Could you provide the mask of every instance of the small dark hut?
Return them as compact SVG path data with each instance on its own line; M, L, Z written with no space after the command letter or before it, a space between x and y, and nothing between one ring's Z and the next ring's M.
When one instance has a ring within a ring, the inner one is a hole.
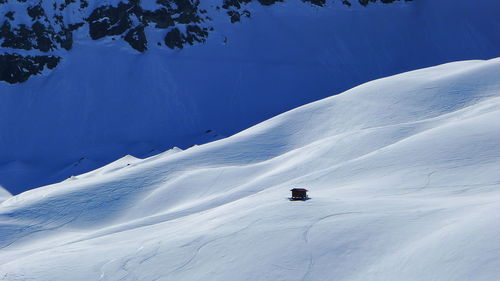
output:
M302 188L293 188L292 190L291 188L292 195L290 199L291 200L307 200L308 198L307 191L309 190Z

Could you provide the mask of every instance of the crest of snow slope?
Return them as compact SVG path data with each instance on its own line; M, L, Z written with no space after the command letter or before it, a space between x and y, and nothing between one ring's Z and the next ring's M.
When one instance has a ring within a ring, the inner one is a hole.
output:
M9 192L0 186L0 202L10 197L11 196Z
M495 280L500 274L500 230L498 223L500 192L500 59L457 62L385 78L362 85L336 96L306 105L266 121L229 138L181 151L172 151L143 160L127 157L100 170L14 196L0 204L0 275L2 280L358 280ZM289 189L296 186L308 187L312 199L304 202L287 201Z
M105 37L96 41L90 39L87 24L74 32L74 45L71 51L60 49L49 53L62 57L61 61L55 69L16 85L0 83L0 184L15 194L95 169L128 154L138 156L151 155L150 150L162 151L175 146L185 148L202 141L207 129L228 136L271 117L296 107L346 90L367 81L407 71L458 60L487 59L500 56L500 22L497 18L500 2L496 0L433 0L397 1L390 4L371 3L364 8L354 0L351 8L338 1L328 1L325 7L314 6L299 0L289 0L265 7L256 1L244 6L252 13L251 18L242 18L241 22L231 24L225 9L218 10L210 5L219 5L224 1L200 1L213 20L208 25L216 27L205 43L173 50L155 44L162 41L167 31L146 27L150 49L142 54L134 50L120 38ZM66 10L64 14L75 24L88 15ZM113 1L89 1L91 5L119 2ZM65 1L42 1L46 7L53 2L64 3ZM10 0L9 8L21 2ZM29 1L18 5L25 7L33 4ZM23 13L19 12L15 14L17 21ZM80 6L73 2L68 9Z

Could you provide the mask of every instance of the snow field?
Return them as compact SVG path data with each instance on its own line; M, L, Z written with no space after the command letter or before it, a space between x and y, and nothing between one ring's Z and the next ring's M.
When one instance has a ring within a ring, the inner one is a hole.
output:
M7 199L0 206L0 277L5 280L207 280L494 280L500 275L500 229L496 226L500 195L500 121L500 59L458 62L406 73L366 83L340 94L294 109L225 139L181 151L177 149L145 159L127 157L93 172L77 176L60 183L35 189ZM287 198L291 187L307 187L310 191L310 201L290 202Z

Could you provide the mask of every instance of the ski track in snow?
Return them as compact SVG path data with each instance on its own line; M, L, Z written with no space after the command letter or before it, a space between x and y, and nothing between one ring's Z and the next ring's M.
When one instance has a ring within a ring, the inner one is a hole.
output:
M351 214L358 213L356 212L346 212L342 213L337 213L325 216L318 219L314 222L308 225L305 229L303 233L303 237L306 245L306 247L309 242L309 233L314 226L322 221L333 217ZM314 257L312 252L310 252L309 255L309 262L307 268L307 269L301 280L302 281L308 280L307 279L307 277L311 271L314 265Z

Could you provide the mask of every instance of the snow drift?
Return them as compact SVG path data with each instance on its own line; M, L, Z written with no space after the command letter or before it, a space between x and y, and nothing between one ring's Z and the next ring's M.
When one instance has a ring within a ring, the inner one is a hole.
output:
M23 23L29 26L40 16L35 11L45 8L48 21L60 20L70 29L79 28L72 33L72 49L61 48L43 53L43 44L34 50L0 48L1 53L28 55L48 54L62 58L53 70L47 68L39 75L31 76L28 81L18 84L0 83L0 184L16 195L25 190L55 182L89 171L129 154L139 157L149 156L176 146L183 148L228 136L290 109L346 90L367 81L407 71L458 60L487 59L500 56L500 23L497 18L500 2L493 0L428 0L371 2L365 7L353 0L351 6L343 5L341 1L201 1L192 17L211 17L210 26L199 25L205 28L214 27L204 42L178 49L166 48L163 38L170 29L156 29L151 21L144 29L148 39L148 50L141 53L134 49L119 35L99 38L88 24L79 25L84 18L92 18L99 5L119 6L119 2L138 3L145 9L157 9L150 1L64 1L60 0L26 1L9 0L0 5L0 14L15 11L10 22L12 28ZM249 10L251 18L241 17L241 22L231 23L227 10L215 8L225 2L247 3L238 11ZM162 3L199 3L195 1L169 0ZM186 29L186 24L176 23L175 28ZM304 2L326 3L323 7ZM53 23L56 32L60 23ZM268 6L260 3L275 3ZM29 38L28 43L37 43Z
M294 109L228 138L182 151L178 148L146 159L126 157L101 169L12 197L0 204L0 275L3 280L239 280L477 280L491 281L500 276L500 230L497 226L500 195L500 79L500 58L487 61L469 61L452 63L402 74L367 83L335 96ZM308 187L312 199L304 202L287 201L290 187Z

